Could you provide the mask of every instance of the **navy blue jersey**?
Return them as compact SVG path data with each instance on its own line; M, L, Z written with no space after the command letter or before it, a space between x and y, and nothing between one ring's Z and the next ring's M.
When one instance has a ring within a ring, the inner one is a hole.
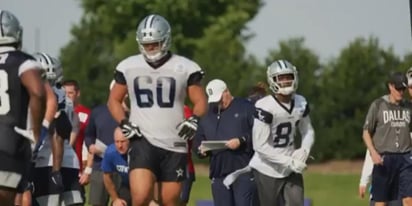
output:
M14 126L18 126L19 128L26 129L28 121L28 113L29 95L26 89L20 80L20 75L26 71L32 69L39 69L38 65L31 56L23 52L16 50L11 47L0 47L0 134L0 151L15 156L23 143L24 138L17 134L14 130Z
M210 162L210 177L215 178L224 177L228 174L236 170L247 166L253 154L252 138L252 130L254 118L253 114L255 110L253 104L246 100L241 98L234 98L229 107L224 110L221 110L212 104L210 104L208 112L200 121L196 136L195 135L193 146L194 151L198 152L197 150L202 140L229 140L233 138L241 138L242 145L236 150L224 149L226 150L215 150L211 153Z
M119 125L113 118L106 104L97 106L93 109L90 116L89 123L87 126L85 133L85 143L88 149L91 144L95 144L97 140L101 142L107 146L114 143L114 134L115 128ZM98 169L100 170L102 158L100 156L94 155L93 169Z

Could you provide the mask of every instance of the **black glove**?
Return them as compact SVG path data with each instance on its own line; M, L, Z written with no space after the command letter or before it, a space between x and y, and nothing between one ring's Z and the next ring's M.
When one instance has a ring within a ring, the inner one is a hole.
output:
M57 191L56 192L60 193L64 192L64 187L61 173L59 172L61 171L56 171L51 173L50 182L50 187L48 188L52 188Z
M178 135L183 139L186 140L190 140L194 137L197 130L198 126L199 117L198 117L194 115L180 123L177 127L178 131L179 131Z
M129 139L135 137L135 136L139 138L143 137L143 136L140 130L137 125L136 125L132 123L128 121L130 120L125 119L121 121L120 126L121 129L124 136Z

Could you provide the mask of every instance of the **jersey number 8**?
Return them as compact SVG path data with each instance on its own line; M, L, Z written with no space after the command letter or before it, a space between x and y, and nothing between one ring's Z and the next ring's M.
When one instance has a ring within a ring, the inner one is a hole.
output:
M0 70L0 115L4 115L8 113L10 110L10 98L8 93L7 92L9 88L8 87L8 75L6 71L2 70Z
M174 104L176 89L176 80L172 77L158 77L155 81L149 76L139 76L134 79L134 91L136 98L137 105L142 108L151 108L154 104L154 98L153 91L149 88L144 88L145 84L146 85L156 84L156 100L159 107L164 108L172 108Z
M290 139L289 137L292 131L292 126L291 122L286 122L284 123L280 123L276 128L275 136L274 141L274 147L285 147L289 145Z

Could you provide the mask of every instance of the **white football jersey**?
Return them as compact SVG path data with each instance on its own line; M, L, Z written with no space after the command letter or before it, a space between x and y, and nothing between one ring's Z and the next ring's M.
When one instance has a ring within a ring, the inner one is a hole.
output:
M295 149L295 141L296 129L303 119L307 116L309 111L307 102L303 96L295 94L292 101L289 105L280 102L271 95L269 95L257 101L255 105L257 109L255 117L255 122L253 134L253 141L255 152L249 164L253 168L266 175L277 178L282 178L288 176L292 171L284 164L279 163L288 159L284 158L282 161L282 157L287 157L291 155ZM257 130L267 130L267 132L261 132ZM308 123L307 121L303 121L304 125ZM280 161L276 160L277 157Z
M194 62L184 57L173 54L168 61L158 68L154 69L147 63L142 55L137 55L129 57L118 64L116 70L124 75L129 93L130 105L130 115L129 120L138 126L145 137L152 145L171 151L182 153L187 153L186 142L178 136L177 125L184 120L184 114L183 109L186 96L187 84L189 78L191 74L201 71L201 68Z

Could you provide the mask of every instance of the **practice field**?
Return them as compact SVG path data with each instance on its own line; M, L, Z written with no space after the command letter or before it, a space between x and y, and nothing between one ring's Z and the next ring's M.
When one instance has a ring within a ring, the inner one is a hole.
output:
M351 174L325 174L309 172L305 175L305 191L306 197L312 199L312 206L357 206L368 205L367 200L361 200L357 195L359 179L359 175ZM196 205L196 200L203 199L211 199L210 185L209 179L203 176L198 178L194 185L192 192L191 200L189 205L192 206Z
M361 165L358 163L345 163L336 165L319 167L315 166L310 166L308 171L304 174L305 186L305 197L312 199L312 206L359 206L368 205L367 199L363 200L358 197L358 189L360 170ZM211 200L210 182L203 168L196 167L199 171L193 187L189 206L195 206L197 200Z

